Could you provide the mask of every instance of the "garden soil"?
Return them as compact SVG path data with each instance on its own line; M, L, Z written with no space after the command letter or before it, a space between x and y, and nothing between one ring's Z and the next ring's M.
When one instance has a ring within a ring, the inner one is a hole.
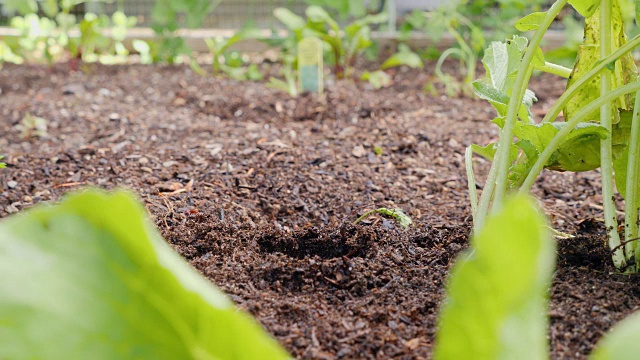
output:
M376 91L364 83L329 83L323 96L306 94L296 98L255 83L196 76L184 67L123 66L119 67L84 66L84 72L71 72L64 63L53 68L7 65L0 73L0 149L9 167L0 172L0 218L39 204L60 199L67 192L91 186L107 189L126 187L137 193L161 234L186 260L260 321L290 353L301 359L430 359L448 270L467 244L471 225L464 161L464 148L471 143L485 144L497 138L496 126L489 123L495 113L487 103L471 98L424 94L423 87L431 79L433 63L424 71L397 71L392 87ZM533 190L556 229L576 236L567 240L558 240L558 265L550 291L550 349L553 359L582 359L611 327L640 306L640 278L615 273L605 246L598 172L577 174L544 172ZM533 115L541 118L564 88L563 80L545 75L532 81L539 100ZM414 225L404 231L391 219L373 215L356 225L352 222L365 211L379 207L400 208L413 219ZM47 134L19 127L28 115L46 119ZM487 174L488 161L475 159L476 174Z

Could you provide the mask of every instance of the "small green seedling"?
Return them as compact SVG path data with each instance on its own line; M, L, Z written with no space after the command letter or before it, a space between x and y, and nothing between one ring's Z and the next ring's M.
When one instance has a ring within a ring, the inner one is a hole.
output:
M4 168L6 167L6 163L2 162L0 162L0 168ZM0 160L4 159L4 156L0 155Z
M477 61L485 46L485 38L482 30L460 12L457 6L443 6L436 10L428 12L414 11L407 18L407 26L411 29L416 29L427 32L434 40L439 40L444 32L449 33L454 39L457 46L447 49L440 54L434 72L439 82L445 86L445 92L449 97L460 94L473 95L473 89L472 83L476 78L476 69ZM451 57L457 57L460 62L460 74L463 78L462 82L457 81L457 77L444 72L443 67L444 62ZM425 87L426 91L435 91L432 82Z
M21 138L25 139L29 139L33 137L45 137L48 135L47 128L48 130L47 120L43 118L28 114L22 119L21 123L16 127L20 132Z
M206 44L213 59L212 66L212 72L214 76L219 76L222 71L233 79L240 80L247 80L251 79L248 68L243 67L244 63L237 53L229 51L230 47L239 42L250 39L259 39L262 35L259 29L250 27L237 31L233 36L226 38L220 36L214 39L205 39Z
M280 72L284 79L284 80L279 79L275 77L270 77L267 86L271 88L286 92L293 97L297 97L299 92L298 91L298 86L297 73L296 68L297 60L295 55L288 53L286 53L282 55L283 57L283 63Z
M405 66L417 69L421 69L424 67L424 63L418 54L414 52L405 44L400 44L397 52L392 55L387 59L384 62L378 70L371 72L366 71L362 74L361 79L370 83L374 88L379 89L391 85L392 81L391 77L385 70L396 67Z
M119 191L111 195L90 190L83 193L70 196L57 206L43 206L3 220L0 224L0 288L13 290L0 292L0 345L3 357L10 359L235 359L288 359L286 352L249 316L236 308L224 294L196 271L168 245L148 218L144 208L131 195Z
M355 219L354 224L357 224L367 217L375 213L390 217L396 220L403 229L405 229L412 225L412 221L410 217L405 214L402 210L397 208L392 210L387 208L382 207L377 209L371 210L366 212L356 220Z

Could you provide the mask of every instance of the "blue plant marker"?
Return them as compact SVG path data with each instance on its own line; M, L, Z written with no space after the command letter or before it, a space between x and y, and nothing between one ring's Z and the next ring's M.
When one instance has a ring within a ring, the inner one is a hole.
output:
M309 91L314 93L321 94L323 90L323 67L322 42L317 38L305 38L298 43L298 55L299 77L299 87L301 92Z

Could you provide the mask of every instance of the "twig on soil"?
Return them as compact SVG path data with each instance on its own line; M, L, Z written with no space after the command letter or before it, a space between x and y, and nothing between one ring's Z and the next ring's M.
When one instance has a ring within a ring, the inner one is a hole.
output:
M54 188L70 187L80 185L86 184L86 182L72 182L68 183L60 184L54 186Z

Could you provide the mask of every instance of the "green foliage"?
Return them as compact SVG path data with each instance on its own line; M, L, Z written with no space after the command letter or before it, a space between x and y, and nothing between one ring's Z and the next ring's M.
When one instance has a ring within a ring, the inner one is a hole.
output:
M521 196L506 203L501 211L490 218L483 229L471 241L472 248L461 255L452 270L447 289L447 298L441 311L434 355L434 359L516 359L527 353L527 359L545 359L547 352L545 327L547 322L542 315L547 310L546 292L551 282L555 259L554 242L545 226L546 222L533 205L531 200Z
M9 45L4 41L0 40L0 69L2 68L2 64L6 62L11 63L17 64L21 64L25 61L21 56L17 55Z
M511 40L504 42L492 42L485 52L482 62L486 71L486 80L478 80L473 83L474 91L477 96L490 102L498 112L499 116L506 116L509 101L513 91L513 87L521 59L529 41L525 37L514 36ZM534 101L538 101L534 93L527 89L517 116L524 120L529 121L531 116L530 109Z
M0 168L4 168L6 167L6 163L2 162L0 162ZM4 156L0 155L0 160L4 159Z
M546 340L546 325L547 291L550 286L555 262L555 245L545 221L530 199L522 195L506 201L503 208L488 219L486 225L471 240L471 247L459 256L450 273L447 289L447 297L441 309L434 356L435 360L474 359L548 359L548 346ZM613 331L601 340L590 358L595 360L635 359L640 351L637 336L640 331L640 311L618 324Z
M212 73L216 76L223 72L233 79L240 80L261 80L262 76L255 65L247 67L244 66L244 62L241 57L237 52L230 52L228 48L241 41L251 39L257 39L262 36L260 30L256 28L251 27L238 30L233 36L226 38L221 36L214 39L205 39L208 48L213 59L212 68Z
M356 220L354 221L354 225L360 222L367 217L375 213L390 217L394 219L398 222L401 227L405 229L412 225L412 221L410 217L405 214L402 210L397 208L395 209L390 209L382 207L380 208L374 209L366 212Z
M591 355L591 360L632 360L637 358L640 351L640 344L637 340L640 333L640 312L636 312L628 317L618 324L600 341Z
M605 223L615 266L622 271L637 272L640 268L640 246L637 240L640 230L638 224L640 195L640 115L636 107L640 107L640 85L637 74L637 68L629 51L640 45L640 36L627 41L620 2L616 0L577 0L569 2L578 12L585 15L584 42L578 49L578 55L572 70L547 62L539 47L543 35L566 2L559 0L546 12L527 15L515 24L521 30L536 30L531 42L519 36L504 43L493 42L486 51L483 62L487 71L487 80L474 83L476 95L491 102L500 116L494 121L501 129L498 145L489 147L471 146L470 150L492 159L493 163L481 197L477 200L473 170L469 157L466 162L476 230L482 229L487 214L494 208L500 208L508 191L528 192L543 168L560 171L587 171L601 167ZM544 71L568 78L567 89L541 121L535 120L530 109L536 97L526 87L534 70ZM614 180L619 192L626 198L625 215L625 244L619 239L613 188ZM562 110L565 122L553 122Z
M460 7L452 6L443 6L437 10L429 12L415 11L408 16L402 30L406 33L417 30L426 32L434 41L438 41L446 31L455 39L456 46L445 50L439 57L435 69L435 73L440 83L444 84L446 94L452 96L461 92L468 95L472 93L475 76L477 60L485 45L485 40L482 29L477 26L459 11ZM458 58L460 62L460 74L464 77L461 84L455 76L445 73L442 68L445 60L452 56ZM433 88L433 84L429 84L427 88Z
M379 89L390 86L392 83L392 79L390 75L386 72L382 70L376 70L372 72L366 71L361 75L361 80L369 82L375 89Z
M0 48L0 53L6 54L1 60L13 62L21 62L23 58L31 62L39 62L44 60L51 65L65 50L70 52L72 57L81 59L86 62L94 62L98 61L108 64L126 62L128 53L124 43L128 29L136 25L137 19L133 17L127 17L124 13L117 11L110 17L88 13L78 22L75 16L70 13L74 6L84 2L76 0L49 0L41 4L40 10L45 13L47 17L40 17L36 12L38 8L28 8L34 11L26 12L27 8L19 10L26 15L12 17L10 26L18 31L19 35L16 39L7 39L7 47L11 52ZM102 35L108 28L111 36ZM76 32L80 35L76 37L70 35Z
M382 4L381 0L374 1L356 0L345 1L343 0L304 0L309 5L315 5L327 10L333 15L337 15L341 20L345 20L349 18L360 18L365 16L370 12L377 12L380 8Z
M401 66L406 66L419 69L424 67L424 63L418 54L414 52L405 44L400 44L397 52L392 55L387 59L386 59L379 69L384 70L391 68Z
M144 209L128 193L120 192L110 195L94 191L71 196L55 207L42 207L0 222L0 287L13 290L0 292L0 347L5 357L13 359L66 359L70 358L113 359L136 358L163 359L284 359L288 356L269 336L265 335L256 322L234 308L230 300L193 269L171 249L148 220Z
M383 70L386 70L394 67L405 66L420 69L424 67L424 63L419 55L411 50L406 44L400 44L397 52L393 54L387 59L383 63L378 70L371 72L366 71L362 73L361 79L370 83L374 88L379 89L385 87L390 86L392 82L391 76Z
M7 38L6 40L12 52L21 58L30 61L36 61L40 59L45 59L51 65L57 56L62 52L63 47L68 44L68 38L63 34L59 34L56 30L57 27L55 22L47 18L41 18L36 14L30 13L23 16L16 16L11 19L10 24L12 28L17 30L19 34L17 38Z
M182 27L193 28L200 27L209 13L214 10L221 1L201 0L157 0L152 10L151 16L152 18L152 27L156 33L163 34L166 32L173 32ZM178 21L183 18L183 21Z
M297 79L298 79L296 67L297 60L295 55L290 53L284 53L282 66L280 70L281 75L284 77L284 81L273 76L269 78L269 82L267 83L267 87L283 91L294 97L298 97L298 84Z
M492 37L488 40L501 40L510 37L515 34L514 28L511 27L521 15L539 11L548 5L549 0L462 0L453 3L453 7L457 2L457 10L462 15L467 18L479 28Z
M22 120L17 127L21 134L21 138L25 139L29 139L33 137L46 137L47 135L48 124L47 120L41 117L34 116L28 113Z
M182 55L192 57L192 52L182 37L178 36L176 32L182 27L195 28L201 26L207 15L217 7L221 0L157 0L151 12L152 28L162 39L152 53L152 58L154 62L166 62L172 64L178 62ZM194 64L193 58L190 64Z
M292 48L300 39L310 36L319 38L325 42L330 50L330 55L334 63L334 74L340 79L351 76L357 58L367 49L374 45L371 36L371 25L383 23L387 20L387 15L383 13L365 16L350 23L342 30L337 21L333 19L329 13L319 6L311 5L306 10L306 20L285 8L278 8L274 10L274 16L288 28L292 36L287 46Z

